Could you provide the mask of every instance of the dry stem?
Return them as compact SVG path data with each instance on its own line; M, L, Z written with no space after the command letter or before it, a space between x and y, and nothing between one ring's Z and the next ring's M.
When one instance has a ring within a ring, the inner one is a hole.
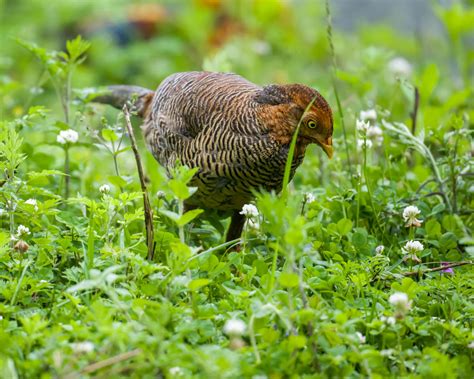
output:
M146 232L146 237L147 249L148 253L147 258L149 260L153 260L154 256L154 252L155 246L154 241L153 212L150 203L145 181L141 159L138 150L130 118L130 114L126 103L123 108L123 112L125 116L126 124L128 132L130 137L132 148L135 158L137 166L141 187L143 196Z

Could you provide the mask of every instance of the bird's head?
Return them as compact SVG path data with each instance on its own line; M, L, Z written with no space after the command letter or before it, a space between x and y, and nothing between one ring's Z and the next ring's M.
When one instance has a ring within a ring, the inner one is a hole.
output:
M298 138L298 142L305 145L312 143L319 145L330 159L333 154L332 138L333 132L333 122L332 111L329 105L323 97L315 90L306 86L296 84L294 85L289 85L289 94L293 101L295 118L300 126Z
M273 124L271 132L275 139L284 144L289 143L298 126L300 126L297 143L300 148L305 149L308 144L314 143L320 146L330 159L333 154L332 138L333 130L333 122L332 111L328 103L316 90L301 84L290 84L288 85L272 85L264 87L257 99L257 101L271 105L267 109L273 117Z

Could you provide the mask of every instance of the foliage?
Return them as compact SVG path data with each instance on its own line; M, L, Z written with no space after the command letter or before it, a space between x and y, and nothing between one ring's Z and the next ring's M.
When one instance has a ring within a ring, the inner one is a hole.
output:
M473 270L469 263L474 256L472 127L474 118L472 58L466 46L474 25L472 4L433 7L447 34L436 40L437 49L430 49L425 41L396 33L387 26L367 25L352 33L343 33L333 24L327 41L325 7L306 0L295 6L283 1L225 2L223 8L208 6L206 1L181 2L152 40L134 40L124 47L114 41L106 27L89 34L90 42L78 36L66 42L66 32L71 24L105 9L113 18L125 13L126 1L76 2L6 2L11 17L4 20L9 36L0 65L6 70L0 83L3 115L0 125L0 341L0 378L96 377L200 377L204 378L365 377L462 378L473 377ZM202 68L233 71L259 83L296 81L314 86L333 104L335 124L335 157L330 162L314 146L283 195L259 193L255 204L258 211L248 216L240 253L222 241L226 222L210 211L184 209L183 202L194 193L188 184L195 171L179 164L169 178L142 145L154 213L155 259L148 262L144 231L142 194L122 115L89 102L92 95L83 88L118 82L155 86L170 72ZM237 25L233 37L216 44L221 32L214 22L222 11Z

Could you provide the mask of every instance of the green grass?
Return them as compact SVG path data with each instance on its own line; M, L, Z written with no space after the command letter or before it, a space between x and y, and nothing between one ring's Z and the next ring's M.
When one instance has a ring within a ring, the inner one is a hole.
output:
M388 26L367 25L349 34L329 26L323 2L302 1L297 7L274 1L225 3L224 10L245 30L219 46L210 46L215 11L188 1L179 5L157 38L121 47L107 41L107 35L61 41L66 26L100 12L114 22L126 13L126 1L105 2L100 9L92 1L70 2L52 1L48 9L41 0L9 3L0 86L2 109L0 130L0 378L154 377L239 378L357 377L464 378L473 377L473 257L473 180L472 137L474 109L471 75L473 59L466 45L471 28L472 6L434 7L448 35L435 40L437 49L421 39L395 32ZM309 148L304 162L282 195L263 193L254 201L259 213L246 224L241 252L232 251L223 241L226 222L201 217L198 211L183 213L183 203L194 191L187 186L194 171L178 166L170 181L137 137L154 215L155 253L153 261L147 260L142 192L122 113L90 102L86 87L125 83L156 87L163 78L175 71L203 68L232 70L258 83L299 82L316 87L332 104L335 122L334 157L330 162L317 146ZM409 227L402 214L408 205L419 208ZM78 133L77 142L71 132L65 145L56 139L60 132L71 129ZM357 121L366 110L373 110L367 130ZM420 99L415 107L415 87Z

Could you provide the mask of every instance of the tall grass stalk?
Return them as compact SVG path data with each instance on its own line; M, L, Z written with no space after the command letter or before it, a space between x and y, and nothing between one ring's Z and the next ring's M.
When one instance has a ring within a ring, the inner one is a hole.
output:
M350 176L352 182L353 178L353 172L350 158L348 141L342 106L340 100L337 84L336 78L338 69L337 64L334 46L332 36L332 21L329 3L329 0L326 0L327 31L328 43L329 43L332 65L332 83L335 96L340 121L342 127L347 164Z

